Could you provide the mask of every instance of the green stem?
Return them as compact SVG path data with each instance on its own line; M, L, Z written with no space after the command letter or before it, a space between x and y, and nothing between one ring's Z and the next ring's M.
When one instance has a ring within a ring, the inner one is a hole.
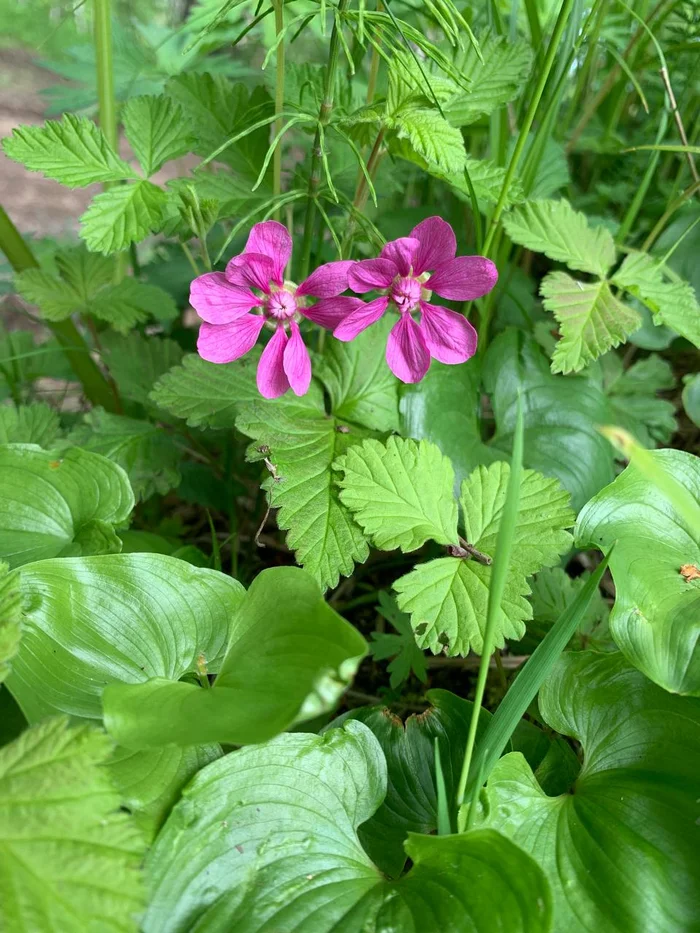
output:
M303 235L300 279L306 278L309 272L313 234L316 216L316 199L320 184L322 164L321 133L329 123L333 105L336 73L338 65L340 46L339 33L341 19L349 0L339 0L330 41L328 63L326 70L326 80L323 99L320 108L317 128L312 149L310 174L307 195L307 205Z
M275 113L280 114L274 124L273 133L273 139L281 133L284 119L281 115L284 107L285 71L285 44L283 38L279 43L276 50L275 106ZM280 138L273 155L273 196L279 196L282 190L281 183L281 169L282 151ZM275 29L278 37L284 29L284 0L273 0L275 19ZM275 220L281 221L281 208L278 207L273 216Z
M522 124L516 144L506 172L503 184L484 246L484 255L488 257L490 248L493 242L498 224L506 203L509 189L526 145L529 133L531 128L552 68L561 38L565 30L574 0L563 0L562 4L548 48L544 63Z
M382 147L384 139L385 130L381 126L367 162L367 175L373 182L384 154ZM355 210L361 213L366 205L369 192L369 187L365 173L361 172L358 181L352 205ZM355 215L353 211L350 215L341 247L342 256L348 256L356 227Z
M84 394L93 405L100 406L111 412L117 411L117 402L105 378L90 354L90 349L70 318L59 322L45 322L60 344L74 372L82 384ZM37 260L2 207L0 207L0 248L5 254L14 271L18 273L30 268L39 268Z
M622 221L616 237L616 241L618 245L624 244L643 204L648 190L655 173L661 153L655 150L651 155L645 174ZM668 121L667 111L663 110L655 142L659 145L665 134Z
M109 145L116 151L117 147L117 126L112 57L111 8L111 0L94 0L94 40L96 56L97 74L97 86L100 127Z

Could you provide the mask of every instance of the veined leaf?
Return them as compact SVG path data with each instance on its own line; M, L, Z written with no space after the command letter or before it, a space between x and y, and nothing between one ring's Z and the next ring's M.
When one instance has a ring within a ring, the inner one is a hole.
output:
M610 410L608 422L625 428L644 446L650 448L668 443L676 430L675 407L671 401L657 396L658 392L675 388L675 381L670 364L655 353L624 370L622 361L617 354L611 353L600 359L600 366L603 377L603 384Z
M180 479L178 467L182 454L172 437L156 424L110 413L98 408L86 413L82 424L73 429L67 440L68 444L101 454L119 465L127 474L136 499L146 499L156 493L163 495L179 485Z
M452 125L436 111L414 107L401 109L391 120L390 125L397 133L399 137L407 138L416 152L428 162L433 164L440 170L446 173L457 173L463 170L467 159L463 140L460 130Z
M683 406L687 415L696 426L700 426L700 374L697 373L693 374L689 374L684 377L684 386L682 396Z
M364 852L356 831L377 809L386 791L386 766L381 748L371 732L359 722L350 722L323 735L284 734L268 744L242 749L205 768L187 788L151 851L147 867L152 895L143 931L154 933L166 924L173 933L214 925L244 933L260 933L264 930L303 927L305 933L385 933L390 929L459 932L477 929L492 933L501 928L513 933L544 933L549 927L549 896L544 876L533 861L497 833L476 832L442 837L410 835L405 847L414 864L409 874L397 882L386 882ZM188 823L183 817L194 812L197 819Z
M334 468L344 474L338 481L341 488L340 498L375 545L384 550L399 548L405 552L415 550L429 539L445 545L457 543L457 507L453 497L454 472L448 459L442 455L438 447L425 441L418 442L391 436L384 445L377 440L365 440L361 445L351 448L344 457L335 462Z
M126 337L111 332L101 335L103 357L116 383L123 398L149 406L149 393L158 379L179 363L183 355L182 348L173 340L153 335L146 336L134 331Z
M545 308L553 313L560 326L561 337L556 346L552 359L552 372L566 373L579 370L608 351L626 340L642 323L640 314L614 296L607 281L584 283L574 279L566 273L554 271L548 274L542 281L540 290Z
M11 662L18 650L22 631L21 620L20 592L16 574L8 572L8 565L0 562L0 686L10 673Z
M652 312L656 321L665 324L700 348L700 306L692 286L684 281L666 281L664 277L666 270L662 263L642 252L632 252L626 256L624 262L612 278L614 283L632 294L644 303Z
M69 727L66 716L36 725L0 751L0 872L0 927L22 933L51 929L77 933L91 928L136 933L144 902L140 870L145 844L130 815L120 809L121 798L111 785L105 764L113 748L109 737L90 726Z
M165 162L178 158L190 151L195 139L190 127L186 123L182 109L175 101L163 95L145 95L130 98L123 109L122 118L126 135L146 177L155 174Z
M113 529L126 523L134 505L134 498L127 476L119 466L102 456L75 448L60 452L44 451L32 445L17 444L0 447L0 559L7 560L11 567L56 556L109 553L120 551L121 544Z
M390 678L391 689L397 689L413 672L418 679L425 683L427 679L424 653L417 647L409 616L399 610L394 600L385 591L380 591L378 612L395 629L396 633L381 631L372 632L372 641L369 646L369 653L375 661L393 658L387 667Z
M167 198L162 189L147 181L142 180L133 184L116 186L97 195L81 218L80 234L90 250L107 254L122 250L131 243L140 241L159 228Z
M543 253L551 259L565 263L570 269L589 272L604 278L616 257L615 243L610 232L604 227L591 228L584 214L576 212L566 200L531 200L517 207L503 218L504 227L512 241L533 251Z
M696 804L700 793L700 703L668 694L626 664L619 654L604 655L588 652L564 654L539 694L539 707L545 721L554 729L579 741L583 748L584 763L571 791L555 797L545 795L519 752L507 755L494 766L484 797L487 807L485 824L501 831L540 862L552 885L554 900L554 929L581 933L614 928L627 931L692 929L700 909L700 873L696 856L700 840Z
M443 652L450 656L465 655L472 649L478 653L482 651L492 567L478 561L456 557L447 557L422 564L395 582L399 608L409 613L418 644L436 653ZM571 545L572 537L565 529L573 524L575 517L569 506L569 497L557 481L527 469L522 476L517 524L502 608L502 620L496 632L496 644L501 648L506 639L522 637L525 630L524 621L532 617L531 608L525 597L531 593L526 578L543 567L553 565ZM461 499L467 542L488 558L493 559L498 529L502 516L510 468L506 462L495 462L488 467L480 466L462 484Z
M110 324L113 329L122 334L127 333L137 325L152 317L159 321L172 320L177 317L178 309L171 296L158 286L146 284L131 278L124 278L118 283L104 289L97 294L87 310L93 316Z
M102 132L93 121L87 118L68 113L59 121L49 121L42 127L25 126L16 128L11 136L3 139L3 148L7 156L23 165L31 171L36 171L69 187L76 188L99 182L113 182L136 177L130 166L116 155L108 144Z
M0 444L35 444L44 448L48 447L55 441L60 429L58 412L44 403L34 402L28 405L5 405L0 408Z
M337 458L366 435L362 428L351 427L325 414L321 393L312 385L312 391L301 399L285 398L267 402L259 399L241 406L235 426L254 441L250 449L251 460L267 457L275 472L262 484L269 493L270 506L279 508L277 519L280 528L288 531L287 542L299 563L315 577L324 588L336 586L340 575L350 575L355 563L366 561L369 551L365 537L337 490L333 472Z
M387 366L385 356L386 339L393 322L385 316L374 326L365 331L352 342L330 341L320 364L315 370L317 377L325 384L330 396L332 413L337 417L377 431L398 431L398 382Z
M604 489L583 508L576 527L577 546L594 546L606 550L617 541L611 560L611 569L616 586L616 600L610 618L610 633L629 661L653 681L668 690L683 694L700 695L700 643L698 639L698 616L700 605L700 529L694 526L690 515L682 514L633 463L609 486ZM673 450L658 450L648 454L664 472L683 485L696 500L700 501L700 459L689 453Z

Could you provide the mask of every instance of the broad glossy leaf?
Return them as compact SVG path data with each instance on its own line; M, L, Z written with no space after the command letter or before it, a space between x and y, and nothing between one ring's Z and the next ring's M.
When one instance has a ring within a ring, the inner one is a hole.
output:
M35 444L41 447L49 447L57 437L60 429L58 412L43 402L34 402L28 405L3 405L0 409L0 444Z
M511 449L516 417L518 393L522 394L525 427L524 460L526 466L548 475L557 477L571 495L574 509L578 510L592 496L613 479L613 456L610 446L597 430L598 425L606 423L608 412L606 400L600 388L583 377L553 375L549 370L548 360L534 339L514 330L508 330L495 339L489 348L484 365L484 382L492 398L497 430L491 442L493 449L507 452Z
M90 726L68 727L67 717L58 717L32 727L0 752L0 928L16 933L59 930L63 933L83 933L87 930L112 930L121 933L136 933L144 902L140 868L145 844L131 817L120 809L120 797L111 784L105 764L113 747L107 735Z
M166 162L179 157L188 152L195 141L191 126L186 123L182 108L171 99L163 95L145 95L130 98L123 109L122 118L126 135L133 150L137 157L146 176L150 177Z
M403 552L415 550L430 539L446 545L457 542L457 507L453 497L454 472L449 461L434 444L391 436L385 444L370 439L350 449L344 457L336 461L334 468L343 474L339 481L341 502L351 510L356 520L376 546L385 550L400 548Z
M20 593L16 575L8 573L6 564L0 564L0 686L9 674L12 659L16 654L19 647L22 629L21 624Z
M332 413L337 417L377 431L399 431L398 400L398 382L387 366L385 356L386 340L393 322L386 316L351 342L329 341L320 365L316 367L315 374L325 384L330 396Z
M148 181L141 180L132 184L115 186L95 196L87 210L80 219L80 235L90 250L107 254L122 250L133 242L137 242L159 229L167 196L160 188Z
M313 718L333 707L351 679L368 647L360 634L324 602L320 588L310 575L296 567L270 568L259 575L219 635L228 638L227 649L213 686L207 689L158 674L142 683L115 683L104 691L105 726L123 746L135 748L150 748L171 743L185 746L197 742L221 742L239 744L265 741L296 722ZM220 573L189 570L229 581Z
M14 567L33 561L59 556L112 553L120 550L120 542L113 529L126 523L134 505L134 498L126 473L116 464L98 454L74 448L59 452L44 451L32 445L17 445L0 446L0 557Z
M610 617L612 636L629 661L656 683L669 691L700 696L700 528L693 527L691 516L680 514L658 488L647 479L635 465L630 465L612 484L604 489L586 505L579 516L576 531L576 542L579 547L594 546L606 551L616 541L616 546L611 559L611 568L616 588L616 601ZM649 454L663 471L683 485L696 500L700 500L700 459L687 452L660 449Z
M474 832L460 836L438 837L410 835L406 848L414 866L399 882L386 882L361 847L356 830L380 805L386 788L386 766L380 746L365 725L350 722L321 736L288 733L264 745L239 750L199 772L170 816L148 859L151 901L144 923L145 933L190 931L196 927L254 933L258 931L303 929L305 933L388 933L395 930L426 933L542 933L549 929L549 895L542 874L529 858L497 833Z
M488 804L484 823L504 833L541 864L552 886L555 907L554 928L569 933L677 931L694 929L700 910L700 867L696 856L700 846L700 827L697 821L697 800L700 795L700 702L667 694L629 666L619 654L604 655L584 652L564 655L540 692L539 703L544 720L554 729L579 741L583 748L583 768L569 792L552 798L544 793L520 753L507 754L496 764L482 799Z

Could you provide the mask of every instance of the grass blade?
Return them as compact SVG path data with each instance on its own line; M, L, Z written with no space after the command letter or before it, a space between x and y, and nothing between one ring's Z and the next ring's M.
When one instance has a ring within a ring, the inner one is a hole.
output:
M437 831L438 835L448 835L452 833L447 797L445 781L441 761L438 737L435 737L434 742L435 775L436 783L437 805Z

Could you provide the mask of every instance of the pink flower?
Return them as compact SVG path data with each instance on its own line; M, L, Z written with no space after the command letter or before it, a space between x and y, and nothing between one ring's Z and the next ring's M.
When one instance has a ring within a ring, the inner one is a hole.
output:
M463 315L429 302L433 291L445 299L461 301L472 300L488 293L496 283L498 275L494 262L479 256L456 256L456 238L450 225L436 215L418 224L408 236L385 244L379 258L356 262L348 275L349 287L358 294L381 289L381 296L353 310L334 330L334 336L343 341L349 341L378 320L392 303L401 316L388 337L386 356L390 369L404 383L420 382L428 370L431 357L441 362L451 364L463 363L475 353L477 341L476 331ZM414 320L413 314L420 314L420 321Z
M257 387L265 398L274 398L283 394L291 387L295 394L304 395L308 390L311 378L311 361L299 329L299 322L303 316L330 330L362 304L361 299L339 296L348 288L348 273L353 264L349 261L332 262L320 267L298 286L283 277L292 252L292 240L285 226L272 220L254 225L243 252L229 262L224 273L214 272L199 276L191 283L190 302L204 322L200 327L197 348L202 359L216 363L227 363L241 357L254 346L263 327L272 329L274 334L263 351L257 370ZM321 299L315 304L307 307L309 297Z

